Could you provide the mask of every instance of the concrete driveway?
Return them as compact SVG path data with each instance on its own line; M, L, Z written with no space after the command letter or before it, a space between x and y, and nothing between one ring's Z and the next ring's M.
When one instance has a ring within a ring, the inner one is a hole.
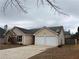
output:
M29 45L31 46L26 46L22 47L14 48L2 50L0 50L0 59L27 59L31 57L44 51L49 48L51 47L41 46Z

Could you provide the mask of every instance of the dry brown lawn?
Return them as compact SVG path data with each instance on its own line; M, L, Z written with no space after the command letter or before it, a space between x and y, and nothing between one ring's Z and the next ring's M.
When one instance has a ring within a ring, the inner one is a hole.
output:
M0 50L13 48L20 47L23 45L15 44L0 44Z
M68 46L64 46L60 48L57 48L59 47L49 49L44 52L41 53L30 58L28 59L79 59L79 45L66 45Z

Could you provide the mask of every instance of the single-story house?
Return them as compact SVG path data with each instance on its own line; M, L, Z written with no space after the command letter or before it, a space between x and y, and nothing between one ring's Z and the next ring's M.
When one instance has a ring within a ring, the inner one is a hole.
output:
M0 45L2 42L3 44L5 40L4 37L5 30L4 29L0 27Z
M5 33L7 40L6 42L8 43L11 42L16 43L20 43L24 45L29 45L33 44L38 45L53 46L64 45L65 42L64 37L64 31L63 26L59 26L55 27L45 27L33 29L25 29L17 27L15 27L7 32Z

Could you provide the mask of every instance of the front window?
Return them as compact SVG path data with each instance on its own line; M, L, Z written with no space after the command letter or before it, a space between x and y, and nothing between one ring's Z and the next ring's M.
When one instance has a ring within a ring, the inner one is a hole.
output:
M18 42L22 42L22 36L17 36L17 40Z

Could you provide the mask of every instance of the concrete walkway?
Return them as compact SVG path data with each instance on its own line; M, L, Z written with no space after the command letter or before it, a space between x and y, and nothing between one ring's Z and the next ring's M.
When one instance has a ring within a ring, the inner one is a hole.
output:
M22 47L14 48L2 50L0 50L0 59L27 59L31 57L44 51L49 48L51 47L39 46L29 45L31 46L26 46Z

